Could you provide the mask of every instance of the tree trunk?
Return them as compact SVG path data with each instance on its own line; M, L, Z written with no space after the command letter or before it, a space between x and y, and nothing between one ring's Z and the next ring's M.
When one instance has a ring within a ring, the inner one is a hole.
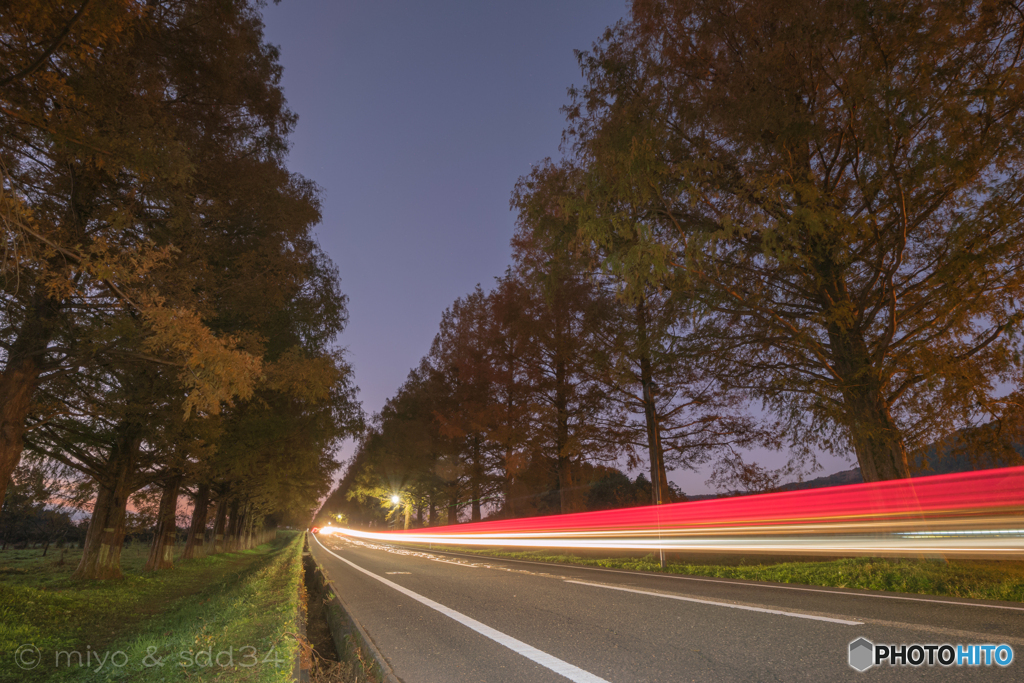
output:
M218 498L213 535L214 550L212 551L216 554L224 552L226 548L225 543L225 536L228 508L228 504L225 498L226 493L222 493L220 498Z
M125 518L128 499L132 492L130 480L139 443L132 428L115 440L104 478L99 483L97 498L87 532L83 554L79 564L73 575L74 579L112 579L121 578L120 557L125 534Z
M646 306L642 297L637 306L636 322L640 353L641 381L648 441L648 448L652 488L652 504L660 504L671 502L671 494L668 484L663 449L661 444L653 377L647 329Z
M867 391L844 391L844 401L849 424L851 442L857 457L864 482L870 482L906 478L910 477L908 457L902 437L879 391L871 395Z
M456 495L452 494L448 497L447 520L447 525L454 525L458 523L458 499Z
M568 450L569 434L568 419L567 373L565 359L559 358L555 364L555 399L554 404L556 415L555 446L559 484L560 502L560 512L564 514L578 511L580 507L579 496L574 484L571 458L571 454Z
M246 550L247 536L246 532L248 521L248 503L244 503L239 506L238 522L235 531L234 550L239 551Z
M242 548L247 550L255 547L254 528L255 517L250 503L246 503L244 513L242 527Z
M149 557L143 570L148 571L173 568L173 553L177 534L176 517L178 498L182 477L178 475L171 478L162 489L161 499L159 508L156 528Z
M30 357L17 362L12 360L7 370L0 376L0 506L3 503L8 485L22 455L25 424L38 381L39 372L36 365Z
M251 527L251 516L249 512L249 504L247 503L242 506L238 532L238 539L237 550L249 550L251 539L250 533Z
M205 556L205 538L209 507L209 486L205 484L198 484L197 491L190 526L182 559L193 559Z
M483 469L481 459L481 450L479 434L475 434L473 440L471 482L471 520L478 523L481 519L481 505Z
M13 343L8 350L6 363L0 377L0 506L2 506L10 480L22 456L25 424L38 383L40 371L39 364L46 353L52 334L53 321L59 308L60 303L36 293Z
M857 333L833 325L829 330L830 341L836 361L834 366L843 379L841 387L844 403L844 415L852 446L857 456L864 482L868 482L907 478L911 477L904 441L884 398L884 385L872 365L866 344Z
M434 500L433 495L430 496L428 507L428 526L433 527L437 525L438 513L436 504Z
M231 504L228 526L225 535L225 546L228 551L233 552L238 550L238 539L240 516L240 503L236 498Z
M516 518L516 513L513 492L514 477L508 468L508 463L511 457L512 450L510 447L506 449L505 462L505 474L502 484L504 500L504 508L506 513L506 517L511 518Z

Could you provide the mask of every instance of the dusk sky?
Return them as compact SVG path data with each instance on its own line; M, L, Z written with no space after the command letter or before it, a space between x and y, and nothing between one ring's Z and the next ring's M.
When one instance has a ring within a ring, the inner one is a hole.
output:
M626 0L519 0L515 2L350 0L285 0L264 10L267 40L280 47L284 90L293 111L300 115L288 167L323 186L324 214L318 233L322 245L339 268L343 290L349 297L350 322L340 341L347 348L367 415L378 411L428 350L444 309L479 283L488 289L510 263L509 243L515 224L508 200L517 178L546 157L556 157L565 121L559 108L568 102L567 88L582 81L573 50L586 49L629 10ZM686 493L705 493L708 472L670 474ZM825 473L851 468L851 463L827 457ZM763 461L768 465L785 459L776 455ZM354 448L348 443L341 454L347 457Z

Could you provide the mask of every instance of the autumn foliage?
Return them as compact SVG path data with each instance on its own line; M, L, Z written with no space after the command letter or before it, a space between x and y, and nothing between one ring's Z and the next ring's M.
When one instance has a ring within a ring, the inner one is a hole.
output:
M202 548L209 510L215 505L211 550L246 546L276 519L305 517L337 468L331 454L336 441L358 429L361 418L347 361L333 345L348 318L336 271L311 234L320 219L318 188L286 168L287 136L297 120L284 101L276 50L264 42L258 4L244 0L167 2L91 1L68 3L16 0L0 8L0 224L3 228L0 399L0 497L18 463L75 478L94 496L86 549L77 577L116 578L128 499L143 489L162 498L150 568L168 567L180 495L196 498L194 529Z

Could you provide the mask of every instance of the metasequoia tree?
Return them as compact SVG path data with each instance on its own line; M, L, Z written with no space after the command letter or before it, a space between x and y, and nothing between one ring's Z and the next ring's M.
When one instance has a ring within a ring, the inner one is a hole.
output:
M189 524L185 547L181 559L191 559L203 557L207 554L206 532L209 520L210 499L210 484L200 480L196 485L194 494L192 498L192 513Z
M618 433L624 442L647 451L654 502L671 502L672 496L667 477L667 470L704 464L712 457L769 437L744 410L744 394L727 388L718 380L714 346L697 332L700 313L692 299L682 291L656 287L646 281L634 282L613 268L600 268L600 251L588 259L576 258L598 287L599 315L593 316L593 342L583 349L591 355L584 367L591 379L606 388L611 403L632 416L642 415L642 425L635 419L623 425L614 411L607 413L614 421L602 424L609 434ZM579 221L592 215L593 207L580 205L579 171L566 162L560 165L544 163L520 180L517 197L521 204L552 213L546 220L534 220L534 230L553 230L559 232L546 237L544 250L585 251L593 245L578 240ZM611 260L631 246L622 230L611 238L613 246L602 254ZM619 203L618 220L641 220ZM636 465L635 452L630 452L629 465ZM650 262L635 266L650 269Z
M218 497L215 536L231 533L230 544L244 543L238 523L228 528L227 510L237 506L251 530L273 515L302 518L325 492L337 466L332 455L341 439L361 432L363 416L354 392L352 368L334 342L347 323L347 298L340 292L336 268L305 231L312 227L311 221L301 230L285 232L285 239L264 245L255 257L246 258L244 250L232 249L238 261L225 257L226 272L238 274L239 279L218 290L219 305L212 325L232 334L258 338L265 370L253 396L223 410L214 454L198 481L200 500L203 486ZM260 211L261 221L290 225L295 214L285 204L280 212ZM267 267L284 276L271 287L263 282ZM197 534L206 524L198 519L193 524Z
M642 421L634 420L627 434L633 446L647 450L653 497L657 488L661 489L654 502L674 502L667 472L680 468L693 469L715 459L729 459L737 449L772 442L771 430L758 423L746 410L746 401L743 393L725 388L716 375L719 364L715 361L714 348L694 332L691 315L686 309L687 300L672 296L669 292L650 289L627 296L613 283L617 292L615 312L600 333L601 341L594 370L596 379L608 386L613 400L634 416L643 415Z
M131 495L150 486L161 492L160 514L150 569L169 567L167 546L173 547L178 488L192 466L208 456L208 445L216 426L205 419L182 420L182 400L173 368L142 363L133 366L108 368L106 373L93 372L85 377L74 377L70 374L49 376L40 387L41 395L60 405L42 420L32 416L25 443L27 452L56 462L91 479L96 492L83 553L76 574L77 578L120 578L120 551L126 531L127 508Z
M31 44L42 59L28 62L15 54L10 65L26 64L0 85L0 161L4 240L0 393L0 496L21 455L25 424L44 376L121 356L177 367L180 386L188 395L183 410L216 412L223 401L249 393L260 370L257 358L240 348L236 339L216 335L203 320L202 301L194 296L195 262L191 248L209 201L194 182L212 147L220 145L219 160L228 156L250 165L279 164L285 149L284 137L294 118L283 106L274 51L262 47L258 12L241 1L213 8L205 3L82 3L77 9L55 10L47 4L24 1L3 9L5 51ZM126 325L140 328L145 335L125 334Z
M531 403L528 374L528 352L530 345L530 332L527 320L529 302L524 285L511 270L496 281L496 287L487 295L487 304L489 363L492 393L495 412L489 432L491 438L498 446L496 457L505 514L511 517L517 516L517 500L514 489L517 476L526 470L529 464L528 444L531 424Z
M25 444L30 451L59 461L83 473L96 483L97 494L93 503L83 556L76 571L77 578L120 578L120 554L125 534L126 510L130 496L152 482L159 455L145 444L148 411L136 409L126 401L107 394L104 398L118 407L106 406L102 412L90 410L96 403L83 403L82 409L73 413L69 411L30 432ZM133 389L124 396L152 398L149 392ZM151 384L144 375L133 375L132 382Z
M9 369L26 343L35 374L20 385L29 393L20 424L12 420L13 445L30 426L29 447L81 469L94 479L98 493L78 577L116 578L128 495L153 482L162 488L163 532L157 531L151 568L165 567L180 485L193 478L217 493L219 534L230 522L237 543L251 543L259 524L271 513L312 505L335 467L329 454L340 435L359 428L350 367L331 345L346 321L345 298L337 289L337 272L310 235L320 217L317 187L284 168L285 137L296 119L284 105L275 50L263 44L259 11L246 3L151 3L128 23L120 40L104 50L99 67L61 72L68 102L55 109L53 125L9 114L4 191L14 209L7 214L3 341ZM249 466L216 435L203 434L198 449L187 449L182 418L194 429L225 408L231 412L218 423L225 433L237 433L240 414L264 428L250 438ZM11 99L24 109L47 93L17 91Z
M548 459L557 473L561 513L581 510L585 503L584 491L574 477L574 466L589 460L615 460L623 451L622 425L626 417L611 403L606 387L594 380L590 365L601 319L609 314L609 302L591 276L587 262L572 251L564 240L566 223L573 219L557 208L558 195L553 192L532 192L526 183L521 182L513 197L513 205L519 210L518 229L513 241L516 275L523 284L522 292L526 295L526 313L518 320L527 327L528 346L526 354L532 421L530 446L535 454Z
M508 434L497 426L504 412L496 391L496 369L492 364L493 331L487 297L478 285L474 292L458 300L442 314L442 321L427 358L439 387L443 388L444 397L435 405L434 413L441 434L452 441L464 466L470 495L471 521L481 521L483 499L495 492L494 459L501 446L499 438Z
M795 443L853 449L866 481L910 476L906 451L960 427L1018 415L1016 394L1006 397L1000 386L1019 382L1019 327L1024 279L1024 159L1024 33L1020 29L1021 8L1014 3L905 1L800 1L636 0L630 21L615 26L581 61L586 83L568 108L568 138L585 176L573 205L582 212L580 236L606 251L608 265L633 283L680 284L706 311L704 330L731 361L721 378L762 398L787 424Z

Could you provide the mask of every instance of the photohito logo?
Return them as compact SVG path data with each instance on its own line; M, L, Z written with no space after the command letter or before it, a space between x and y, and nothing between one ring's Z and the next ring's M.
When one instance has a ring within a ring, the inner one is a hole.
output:
M865 671L873 665L873 644L862 637L850 643L849 648L849 662L850 666L859 671Z
M940 665L944 667L955 666L988 666L997 665L1003 667L1010 665L1015 657L1012 648L1006 644L975 644L967 645L935 644L885 645L875 644L865 638L861 637L849 643L849 665L861 673L874 666L887 663L891 666L903 666Z

